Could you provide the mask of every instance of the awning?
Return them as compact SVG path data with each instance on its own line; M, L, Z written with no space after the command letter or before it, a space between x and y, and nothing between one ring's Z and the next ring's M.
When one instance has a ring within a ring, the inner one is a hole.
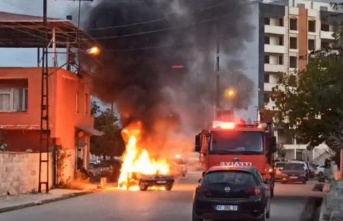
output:
M92 136L100 136L104 135L104 133L96 129L89 127L77 126L76 128Z

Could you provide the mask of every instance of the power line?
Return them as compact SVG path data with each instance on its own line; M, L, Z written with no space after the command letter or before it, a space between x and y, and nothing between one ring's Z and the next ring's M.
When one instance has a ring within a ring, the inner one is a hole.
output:
M175 13L171 13L167 15L166 15L162 18L150 20L145 21L141 22L132 23L124 25L110 26L100 28L82 29L86 31L99 30L104 30L113 29L130 27L139 25L148 24L154 23L166 20L167 18L165 17L172 15L176 15L177 13L173 12ZM199 13L203 11L209 10L214 8L218 8L218 7L230 4L231 3L226 3L222 4L218 4L207 7L202 8L197 10L195 13Z
M143 35L156 33L163 32L171 30L175 30L184 28L188 28L194 26L198 24L201 24L216 20L231 16L229 15L231 14L226 14L228 15L216 17L211 19L203 20L199 22L196 22L185 25L179 25L168 28L153 30L152 31L140 32L133 34L124 35L114 36L95 37L92 38L96 40L106 39L110 39L123 38L137 36Z
M155 33L171 30L177 29L186 28L197 25L197 24L201 24L220 19L230 16L230 14L225 15L217 17L211 19L203 20L199 22L195 22L187 25L181 25L163 29L159 29L151 31L146 32L142 32L134 34L117 36L109 36L94 38L92 38L96 40L99 39L112 39L126 37L136 36ZM123 49L107 49L109 50L104 49L101 51L114 52L127 52L134 51L147 50L151 50L167 48L179 46L186 45L186 43L182 43L180 44L175 44L158 46L146 47L139 48ZM23 30L4 25L0 25L1 26L8 27L16 30L20 32L25 33L29 35L34 36L43 40L45 40L46 39L42 37ZM252 1L248 3L248 6L258 3L257 1ZM208 8L213 7L211 8L218 7L218 4L217 6L213 6L207 7ZM202 9L204 10L207 8Z

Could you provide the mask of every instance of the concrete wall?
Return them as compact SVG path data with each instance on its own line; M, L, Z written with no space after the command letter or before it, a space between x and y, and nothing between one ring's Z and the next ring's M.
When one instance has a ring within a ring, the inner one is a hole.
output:
M0 154L0 196L5 195L9 192L12 195L27 193L34 191L38 191L39 160L39 153L12 152L5 152ZM52 157L49 152L50 161L49 170L49 181L50 187L52 184ZM46 181L46 163L43 163L44 166L42 170L42 181ZM47 158L47 153L42 156Z

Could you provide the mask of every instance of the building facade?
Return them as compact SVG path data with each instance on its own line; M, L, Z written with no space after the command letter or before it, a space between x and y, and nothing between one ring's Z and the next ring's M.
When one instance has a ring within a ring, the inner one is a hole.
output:
M296 70L302 70L306 68L309 52L328 47L333 42L334 22L331 15L336 15L342 12L341 8L335 9L331 7L329 3L301 0L286 0L284 1L265 1L259 4L259 41L260 61L259 84L260 92L259 97L260 101L259 104L269 110L273 110L275 105L270 98L270 94L274 86L276 86L280 74L293 72ZM296 159L314 159L327 150L327 146L323 144L315 148L315 150L310 152L306 151L306 144L297 144L292 137L288 136L286 131L279 129L277 133L279 145L285 149L287 158Z
M77 163L77 158L83 159L83 166L87 169L89 161L89 154L90 136L95 135L100 135L100 132L93 129L94 120L90 111L91 106L90 89L90 79L85 76L79 76L67 70L55 68L50 68L49 89L49 95L50 103L49 108L50 114L50 136L51 152L54 147L59 147L63 150L67 150L70 154L70 161L67 174L73 174ZM41 68L0 68L0 132L7 151L18 152L30 151L31 152L39 152L40 145L41 93Z

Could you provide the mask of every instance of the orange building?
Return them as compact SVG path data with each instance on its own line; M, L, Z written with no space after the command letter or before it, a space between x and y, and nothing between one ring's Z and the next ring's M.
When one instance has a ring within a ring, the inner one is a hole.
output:
M7 150L12 151L25 151L30 150L35 152L39 151L40 120L41 102L40 98L41 90L41 68L0 68L0 126L3 138L3 142L7 145ZM74 73L62 69L50 68L49 93L50 105L49 105L51 144L60 146L64 149L74 149L76 146L79 152L77 155L84 159L89 159L89 136L94 135L101 135L100 132L93 129L93 124L94 120L90 112L91 105L90 90L90 79L85 76L80 77ZM88 160L84 160L85 167Z

